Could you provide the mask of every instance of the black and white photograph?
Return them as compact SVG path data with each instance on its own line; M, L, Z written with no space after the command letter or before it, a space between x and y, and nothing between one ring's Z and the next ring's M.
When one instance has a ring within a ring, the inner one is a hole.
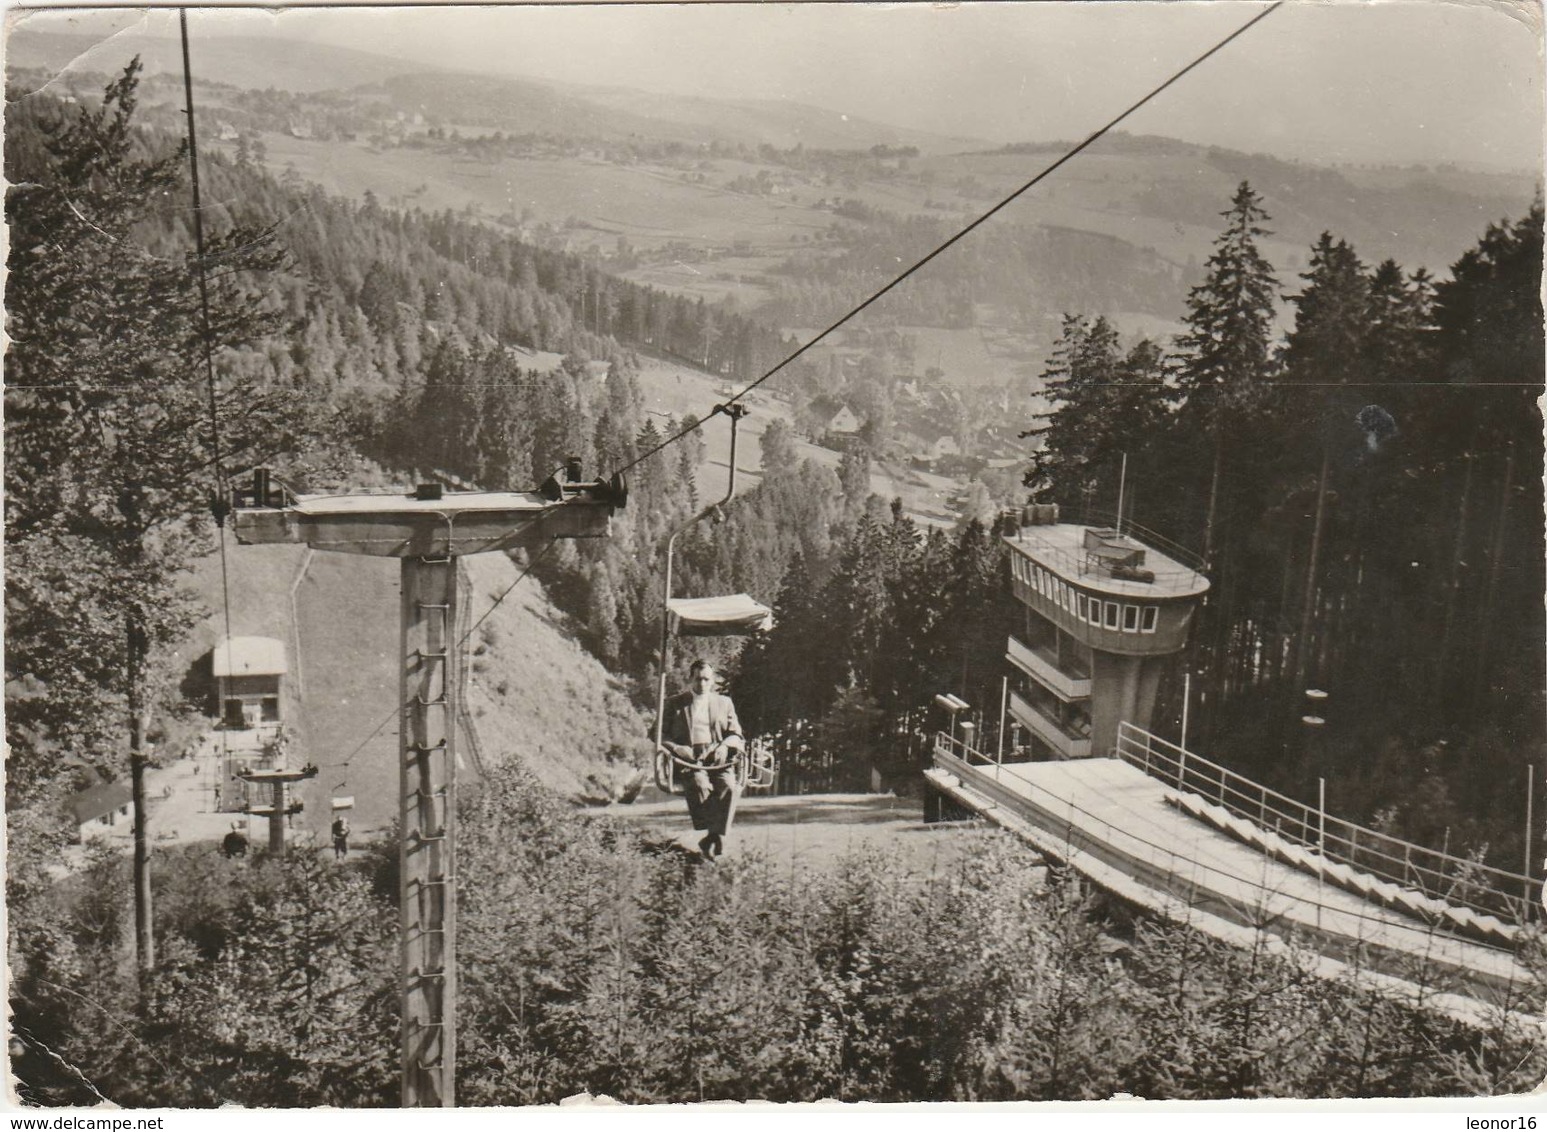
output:
M546 1107L807 1106L954 1102L1041 1119L1325 1100L1334 1116L1421 1098L1524 1132L1547 1110L1547 552L1544 536L1543 7L1536 0L705 3L216 7L9 6L5 14L4 486L6 1110L165 1110L272 1110Z

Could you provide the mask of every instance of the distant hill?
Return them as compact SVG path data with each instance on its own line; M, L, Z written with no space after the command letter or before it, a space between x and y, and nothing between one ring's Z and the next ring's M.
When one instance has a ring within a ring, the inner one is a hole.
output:
M1152 249L1177 266L1206 259L1235 186L1245 179L1262 194L1269 214L1266 254L1290 289L1310 247L1324 230L1351 242L1368 264L1390 257L1409 270L1421 266L1440 274L1479 239L1489 223L1521 215L1529 206L1536 186L1533 177L1442 166L1323 166L1159 137L1113 132L1016 206L1016 217L1115 236L1137 247ZM1068 142L1034 142L934 160L938 178L971 176L983 183L986 193L1005 192L1066 150Z
M1072 138L1001 146L904 130L797 103L671 96L607 87L446 72L352 50L270 38L195 40L196 76L258 93L214 90L199 95L207 148L235 157L238 135L263 142L260 163L357 201L368 192L390 207L469 213L547 249L589 255L609 273L709 304L727 302L775 327L823 325L880 283L927 230L936 241L977 216L1068 150ZM918 329L921 348L956 380L1038 366L1064 312L1104 313L1128 332L1165 336L1176 329L1237 184L1249 179L1271 216L1263 248L1287 294L1298 291L1311 246L1324 230L1351 242L1367 265L1390 257L1408 271L1422 267L1440 276L1495 222L1524 214L1536 190L1535 177L1446 166L1322 165L1114 131L1017 201L975 240L996 242L981 254L942 257L898 298L898 325ZM163 82L142 87L142 120L181 130L181 93L167 80L181 69L175 41L123 34L102 45L87 37L30 32L23 26L10 40L8 65L115 71L136 50ZM939 331L980 330L980 365L929 337ZM973 295L971 328L951 308ZM919 153L870 153L877 146L918 148Z
M411 67L423 71L424 66L348 48L261 37L193 37L191 52L196 78L251 89L274 89L303 93L377 85ZM6 42L6 68L40 68L66 78L72 73L117 73L136 55L140 56L147 75L182 74L181 46L175 39L124 32L103 40L96 36L36 31L22 25L11 32Z
M622 109L694 127L729 141L789 148L799 144L818 149L865 149L875 145L914 146L926 153L949 153L981 148L987 144L979 139L951 137L898 127L795 102L763 100L723 100L649 93L619 88L582 87L575 90L590 101L609 108Z
M986 146L980 139L956 139L877 123L809 105L771 101L725 101L654 94L619 88L581 86L426 68L423 64L336 46L264 37L195 37L191 46L196 79L248 89L312 93L384 86L401 109L464 125L480 125L512 132L615 139L635 138L696 144L715 141L821 148L868 148L874 145L914 145L926 152L945 152ZM61 76L115 73L138 54L148 76L183 73L180 44L174 39L124 32L102 41L98 36L36 31L22 25L7 40L7 68L37 68Z
M383 85L397 108L414 111L434 120L499 129L507 132L616 140L637 137L658 141L696 142L707 139L680 125L620 108L605 107L546 82L466 74L400 73L386 79Z
M515 132L612 140L633 139L696 145L716 142L754 146L766 144L787 149L801 143L812 149L868 149L874 145L914 146L927 153L943 153L983 147L982 140L953 138L895 127L804 104L778 101L726 100L654 94L631 89L566 85L544 81L484 76L413 73L393 76L384 83L398 108L415 111L438 120Z

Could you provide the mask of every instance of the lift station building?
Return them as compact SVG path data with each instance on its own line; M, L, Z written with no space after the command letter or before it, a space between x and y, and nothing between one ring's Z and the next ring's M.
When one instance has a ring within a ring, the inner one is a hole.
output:
M252 729L282 723L281 682L288 671L284 643L270 637L242 636L223 639L213 651L213 674L216 684L219 713L224 725L231 729Z

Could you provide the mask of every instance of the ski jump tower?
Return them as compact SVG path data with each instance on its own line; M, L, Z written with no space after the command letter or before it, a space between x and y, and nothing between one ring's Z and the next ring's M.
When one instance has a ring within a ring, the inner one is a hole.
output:
M456 967L455 960L455 739L460 641L455 640L459 556L531 548L558 538L606 537L612 511L626 504L624 481L582 483L578 461L571 460L562 474L550 478L537 493L444 492L439 484L421 485L414 493L293 497L271 483L267 471L256 471L251 489L235 492L234 531L240 544L301 543L322 551L398 558L401 563L400 734L400 894L402 946L402 1102L404 1107L450 1107L454 1104Z
M1174 548L1169 555L1124 529L1058 522L1056 505L1031 505L1019 530L1004 537L1011 553L1013 594L1024 608L1023 623L1007 640L1007 657L1016 673L1008 707L1013 720L1027 732L1033 759L1063 759L1106 756L1115 748L1120 721L1149 729L1162 671L1170 656L1184 649L1194 614L1210 583L1198 570L1184 562L1185 552Z

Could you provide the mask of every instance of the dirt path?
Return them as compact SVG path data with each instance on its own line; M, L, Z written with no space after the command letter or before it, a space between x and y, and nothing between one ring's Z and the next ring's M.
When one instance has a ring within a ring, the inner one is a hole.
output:
M827 869L844 856L870 845L885 852L902 869L924 878L950 870L986 832L986 826L979 822L924 824L921 802L891 795L833 794L741 798L732 829L726 840L726 859L752 851L796 869ZM589 808L584 813L607 816L696 852L700 833L691 830L682 798Z

